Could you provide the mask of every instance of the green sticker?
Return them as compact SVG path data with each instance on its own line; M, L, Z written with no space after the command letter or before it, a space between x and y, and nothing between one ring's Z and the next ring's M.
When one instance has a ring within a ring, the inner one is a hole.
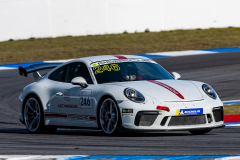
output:
M98 64L93 64L93 66L96 66Z

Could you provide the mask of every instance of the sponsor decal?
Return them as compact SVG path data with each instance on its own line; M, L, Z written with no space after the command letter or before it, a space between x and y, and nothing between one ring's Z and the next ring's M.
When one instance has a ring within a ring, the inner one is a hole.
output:
M72 114L71 114L67 115L68 120L69 119L78 120L87 120L88 118L88 116L82 115Z
M122 117L133 117L133 113L122 113Z
M130 60L128 59L122 59L121 62L130 62Z
M90 121L96 121L96 117L95 116L87 115L71 114L55 113L44 113L44 116L47 118L55 118L66 119L75 120Z
M109 64L116 63L116 60L108 60L107 63Z
M152 62L152 60L148 59L143 59L143 62Z
M109 64L107 65L119 63L130 62L145 62L152 63L156 63L156 62L150 59L117 59L113 60L108 60L95 62L91 64L91 67L95 67L100 65L104 65Z
M58 104L58 107L61 108L78 108L78 106L77 105L67 104Z
M64 92L64 100L69 101L70 101L70 90L69 89L65 89Z
M122 109L122 117L133 117L133 109Z
M92 90L81 90L80 92L80 96L91 96L92 92Z
M137 59L132 59L129 61L134 62L138 62L142 60L140 59L141 60Z
M122 109L122 113L133 113L133 109Z
M109 64L106 62L108 61L103 61L99 62L99 65Z
M115 59L115 63L122 63L122 60L120 59L116 60Z
M171 87L166 84L164 84L164 83L153 80L148 80L148 82L150 82L156 84L165 88L173 93L179 97L179 98L184 99L184 98L178 91Z
M176 115L192 115L199 114L203 114L203 108L194 108L192 109L176 109Z

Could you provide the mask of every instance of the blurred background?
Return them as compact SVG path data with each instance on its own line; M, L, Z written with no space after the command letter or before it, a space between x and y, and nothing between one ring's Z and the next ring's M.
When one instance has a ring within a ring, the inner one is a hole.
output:
M240 4L239 0L154 0L114 0L42 0L0 0L0 63L4 64L50 60L79 58L85 56L115 54L138 54L159 52L166 51L174 51L200 49L231 47L239 46L240 38L239 36L240 32L240 18L239 20L240 11L238 7Z
M121 137L106 137L100 131L78 130L58 130L56 135L33 135L28 133L25 127L18 121L19 107L18 98L24 87L34 81L31 75L27 78L19 75L17 68L21 65L30 65L34 62L39 62L51 60L61 60L79 58L88 56L105 55L138 54L159 53L173 51L172 57L154 58L154 60L170 72L176 71L181 74L183 80L191 80L202 81L211 85L215 89L222 101L235 101L230 105L225 105L225 115L240 115L240 46L240 0L234 0L0 0L0 112L0 154L63 154L68 155L79 154L84 155L102 154L107 155L126 154L177 155L189 154L193 155L202 154L215 155L224 154L239 154L240 147L239 142L239 127L215 130L210 134L196 137L183 132L140 134L125 134ZM195 55L193 50L211 49L212 53L218 54ZM194 53L188 56L177 56L178 52L189 50Z

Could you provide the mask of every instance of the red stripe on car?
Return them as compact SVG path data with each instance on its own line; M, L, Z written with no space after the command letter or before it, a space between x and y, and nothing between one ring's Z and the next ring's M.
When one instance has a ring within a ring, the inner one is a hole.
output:
M179 98L184 99L184 98L178 91L171 87L166 84L164 84L164 83L153 80L148 80L148 82L150 82L156 84L165 88L173 93L179 97Z
M119 59L128 59L126 57L119 55L112 55L115 57Z
M93 121L97 120L96 119L96 118L95 116L87 115L71 114L55 113L44 113L44 116L47 118L58 118L65 119L78 120Z
M44 113L45 118L46 117L53 118L67 118L67 115L65 114L49 113Z

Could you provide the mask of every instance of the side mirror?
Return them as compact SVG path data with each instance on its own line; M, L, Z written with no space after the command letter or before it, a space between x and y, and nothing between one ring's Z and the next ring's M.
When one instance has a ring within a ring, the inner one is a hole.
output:
M181 75L176 72L172 72L172 74L175 80L177 80L181 78Z
M88 85L86 81L83 77L76 77L72 79L71 83L74 85L79 85L84 88L88 87Z

